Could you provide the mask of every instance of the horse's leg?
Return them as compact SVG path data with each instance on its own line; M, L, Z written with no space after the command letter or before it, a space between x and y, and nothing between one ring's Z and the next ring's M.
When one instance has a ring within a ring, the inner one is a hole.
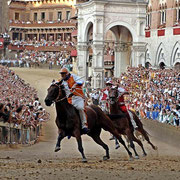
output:
M75 131L74 134L74 135L77 141L78 145L78 149L82 156L82 162L85 162L83 163L87 162L87 160L84 154L84 149L83 149L81 136L79 131Z
M151 145L154 150L157 150L157 147L152 144L150 140L146 131L142 128L138 128L137 130L142 134L147 142Z
M65 134L63 133L59 133L57 140L56 146L54 151L57 152L61 149L60 146L60 144L62 140L65 136Z
M138 143L139 145L140 146L141 146L143 152L143 156L146 156L147 154L144 149L144 147L141 141L133 135L132 137L134 142Z
M96 131L96 133L91 132L90 136L92 137L95 142L104 148L106 152L106 156L103 157L103 161L104 160L110 159L109 153L109 149L107 145L101 140L100 135L100 131Z
M111 124L107 125L104 129L108 131L115 136L124 147L126 150L130 158L130 160L133 160L132 154L127 147L124 141L120 135L119 134L117 130L118 129L116 129L112 126L109 125Z
M135 158L138 159L139 159L139 155L138 155L136 150L135 147L134 143L133 142L133 131L132 133L128 127L125 131L126 134L129 140L130 144L130 146L133 150L135 154Z
M130 143L128 138L127 135L123 135L123 136L125 139L128 145L127 146L129 149L130 147Z
M117 138L115 138L115 149L121 148L120 147L120 146Z

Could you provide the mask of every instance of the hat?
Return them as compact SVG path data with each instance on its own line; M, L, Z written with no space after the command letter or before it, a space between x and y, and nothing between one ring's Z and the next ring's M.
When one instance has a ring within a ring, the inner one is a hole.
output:
M67 68L62 68L59 73L62 74L69 74L69 72Z

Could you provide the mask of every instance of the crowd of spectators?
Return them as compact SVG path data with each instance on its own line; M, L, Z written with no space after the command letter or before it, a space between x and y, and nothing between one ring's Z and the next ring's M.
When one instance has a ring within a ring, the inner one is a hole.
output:
M127 108L136 111L141 118L145 118L152 119L158 121L162 123L167 123L176 126L180 126L180 74L177 70L171 69L147 69L141 66L137 68L129 67L125 73L122 73L121 77L117 79L115 78L111 78L115 85L119 86L125 89L129 92L129 95L125 96L125 100ZM89 93L91 97L94 104L101 104L101 89L94 89Z
M0 66L0 104L5 106L3 111L6 115L6 112L10 112L11 119L14 126L22 125L25 127L31 127L35 128L39 123L50 120L49 119L49 115L41 105L37 96L37 91L33 88L23 80L11 70L6 67L2 66ZM1 116L1 121L4 121Z
M124 87L130 94L126 99L126 103L128 108L134 109L142 118L146 118L156 120L160 122L178 126L180 125L180 73L173 69L147 69L143 67L139 67L137 68L127 68L127 72L122 74L120 79L116 80L120 86Z
M10 44L16 46L24 46L22 47L28 46L32 46L37 47L46 46L61 47L65 49L68 48L75 48L75 46L74 42L67 40L68 41L63 41L61 40L61 36L58 37L57 40L54 40L53 36L51 36L50 35L49 40L44 40L46 39L42 38L39 40L35 39L37 38L35 37L32 39L28 38L27 40L11 40ZM71 37L66 37L69 38Z
M19 66L21 66L20 64L25 63L26 67L30 67L32 63L36 63L34 62L45 64L49 63L49 69L52 69L52 66L55 65L60 66L60 68L65 67L72 71L72 60L70 56L70 54L65 51L57 52L42 52L36 51L26 50L22 52L21 52L17 58L19 60Z

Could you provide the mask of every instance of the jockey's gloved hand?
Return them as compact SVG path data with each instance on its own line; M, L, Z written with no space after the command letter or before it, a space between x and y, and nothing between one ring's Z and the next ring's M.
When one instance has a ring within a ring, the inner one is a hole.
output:
M72 87L71 89L74 90L76 88L77 84L75 83Z

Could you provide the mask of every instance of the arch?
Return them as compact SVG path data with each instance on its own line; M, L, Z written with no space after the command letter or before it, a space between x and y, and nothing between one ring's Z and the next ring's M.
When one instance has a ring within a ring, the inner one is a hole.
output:
M158 66L161 62L165 63L165 57L167 57L165 53L166 52L164 46L162 42L161 42L157 50L156 55L155 65Z
M89 27L90 29L91 25L95 25L93 24L93 20L91 17L86 23L84 26L85 27L83 32L83 36L82 40L85 42L89 41L88 40L88 35Z
M149 62L145 62L145 68L148 69L151 67L151 63Z
M134 42L138 41L138 37L136 32L134 28L128 23L123 21L115 21L117 22L113 22L107 25L105 28L104 34L106 34L108 30L110 30L112 27L117 26L122 26L126 27L129 31L131 33L133 42Z
M170 61L171 65L172 66L176 66L174 65L178 62L180 62L180 42L178 41L177 41L174 46L171 54L171 63Z
M166 66L164 62L160 62L159 65L160 70L161 69L165 69L165 65Z
M146 46L145 57L145 63L149 63L152 64L151 59L152 61L151 56L150 49L149 45Z

